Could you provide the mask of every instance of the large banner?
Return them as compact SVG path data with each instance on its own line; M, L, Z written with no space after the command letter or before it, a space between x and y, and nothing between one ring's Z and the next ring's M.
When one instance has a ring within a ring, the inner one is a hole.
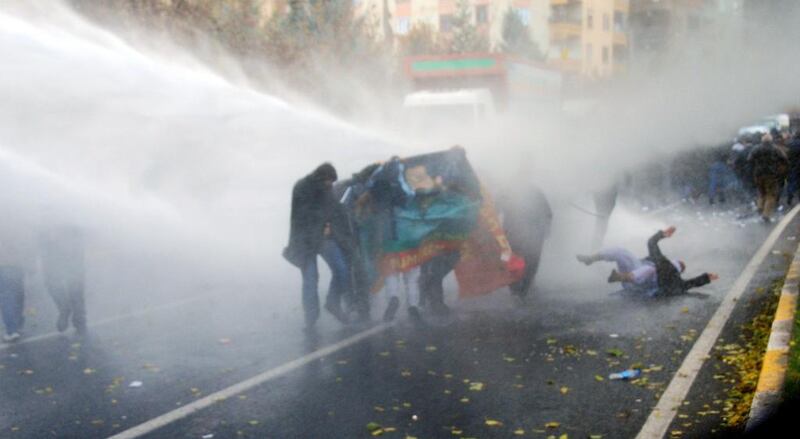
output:
M446 151L404 158L394 158L380 165L374 165L362 171L354 181L347 182L349 195L352 190L349 204L358 232L363 273L374 291L380 290L384 278L391 274L411 270L446 252L459 251L461 255L456 271L461 297L471 297L491 292L516 280L505 266L511 251L490 197L484 190L461 148L454 148Z

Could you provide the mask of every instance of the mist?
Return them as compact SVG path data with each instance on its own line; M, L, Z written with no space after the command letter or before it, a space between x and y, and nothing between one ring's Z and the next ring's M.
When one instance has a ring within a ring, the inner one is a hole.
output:
M146 289L157 295L234 285L261 294L298 289L299 280L282 275L289 268L279 256L288 232L289 203L292 184L322 162L331 161L344 177L374 161L462 144L484 180L503 186L527 179L542 187L556 210L556 229L548 247L565 258L586 247L594 218L573 209L575 204L591 208L590 193L617 181L623 173L664 160L678 152L730 142L738 128L766 115L783 111L800 95L796 51L788 34L781 44L763 44L759 37L736 32L714 34L690 51L675 46L658 71L634 73L598 98L596 107L583 117L527 119L521 114L506 114L482 127L446 126L436 132L412 132L397 123L397 109L386 108L386 94L370 94L369 83L353 93L364 109L341 117L302 100L288 101L265 93L235 74L228 75L167 43L159 54L157 40L136 46L80 16L60 2L5 2L0 9L0 139L0 161L4 184L0 196L23 223L75 221L92 230L95 266L88 269L97 289L113 287L119 298ZM610 241L622 244L638 242L664 223L623 209L612 221ZM345 76L338 86L353 88L358 83ZM236 65L232 57L220 60L219 64ZM324 80L337 85L334 74ZM398 93L409 86L398 82Z

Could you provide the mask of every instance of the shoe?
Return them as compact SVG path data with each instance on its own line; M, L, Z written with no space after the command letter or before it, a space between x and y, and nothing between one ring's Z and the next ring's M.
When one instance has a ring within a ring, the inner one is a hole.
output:
M391 297L388 305L383 317L384 322L390 322L394 319L400 304L398 297Z
M7 343L11 343L15 342L20 339L21 335L17 332L12 332L14 333L4 335L3 337L3 341Z
M621 282L622 278L620 274L617 270L613 269L607 280L609 282L607 283Z
M341 307L336 305L331 302L325 304L325 309L330 313L341 323L346 325L350 322L347 316L341 308Z
M592 264L594 261L592 257L588 255L577 255L576 258L578 261L588 266Z
M59 314L57 322L56 327L59 332L63 332L67 329L69 321L69 317L68 313L64 312L59 312Z
M433 303L431 306L431 311L434 315L441 316L446 316L450 314L451 310L448 306L443 303Z
M418 308L414 306L410 306L408 309L409 316L411 321L416 325L419 326L423 324L424 323L419 310Z

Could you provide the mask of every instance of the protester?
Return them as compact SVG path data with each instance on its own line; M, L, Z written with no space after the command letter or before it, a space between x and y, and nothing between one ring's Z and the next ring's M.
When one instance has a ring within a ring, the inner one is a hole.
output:
M786 153L773 143L773 138L769 133L762 137L761 144L755 147L751 152L749 158L753 166L754 181L758 194L757 209L764 222L770 222L785 180L789 163Z
M332 277L324 308L342 323L347 323L347 317L341 307L342 297L350 293L351 286L350 273L348 266L348 255L352 253L352 239L345 212L333 195L332 186L337 179L336 169L330 163L324 163L307 176L298 181L293 188L290 228L289 244L284 251L284 257L302 271L302 296L307 328L313 327L319 316L318 278L317 255L321 256L331 269Z
M84 234L78 227L65 225L51 228L42 233L39 241L41 266L45 285L59 312L56 327L59 332L64 332L68 327L71 319L73 326L78 334L85 334L87 330L87 324L84 293L85 274L84 261Z
M709 167L708 174L708 199L709 205L714 205L716 201L722 204L726 203L726 193L728 189L734 185L735 176L727 163L728 151L726 150L715 149L711 154L712 162Z
M797 195L800 188L800 131L798 131L786 142L788 159L789 163L786 194L787 196L787 205L791 206L793 203L795 195Z
M719 278L716 273L706 273L691 279L685 280L680 276L685 270L686 266L683 261L667 259L661 252L658 243L661 239L671 237L677 228L672 227L659 231L648 240L648 257L638 261L631 252L621 249L609 249L593 255L578 255L577 259L588 266L597 261L609 261L617 263L618 269L612 271L608 279L609 283L621 282L624 289L644 292L651 296L666 296L684 294L693 288L705 285Z
M460 251L449 251L436 256L421 266L420 286L422 303L428 307L435 315L447 315L450 311L444 300L444 290L443 283L445 278L450 272L454 270L460 259Z
M21 337L21 333L25 320L24 313L25 291L25 271L32 267L27 258L30 253L25 241L19 233L13 233L8 230L3 230L4 234L0 238L0 312L5 328L5 333L2 340L8 343L17 341Z
M526 298L533 286L540 262L544 243L549 235L553 216L551 208L545 195L537 186L529 185L512 192L508 192L498 197L498 207L503 219L503 227L512 250L516 254L524 259L525 263L524 274L520 280L510 285L511 293L522 299ZM616 187L613 192L616 199ZM613 201L610 206L613 210Z

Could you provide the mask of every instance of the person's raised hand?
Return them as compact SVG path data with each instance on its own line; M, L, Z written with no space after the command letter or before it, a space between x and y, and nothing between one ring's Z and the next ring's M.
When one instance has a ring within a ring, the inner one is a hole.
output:
M669 226L669 227L663 230L664 237L670 237L675 233L676 229L676 227L674 226Z
M709 278L711 281L715 281L719 279L719 275L715 273L708 273Z

